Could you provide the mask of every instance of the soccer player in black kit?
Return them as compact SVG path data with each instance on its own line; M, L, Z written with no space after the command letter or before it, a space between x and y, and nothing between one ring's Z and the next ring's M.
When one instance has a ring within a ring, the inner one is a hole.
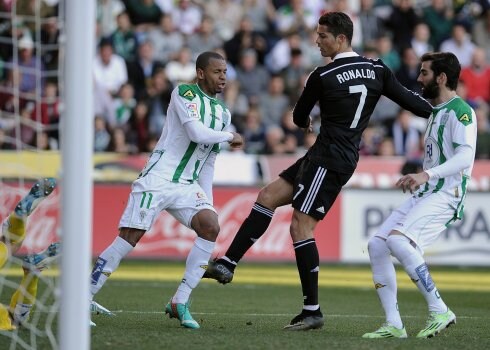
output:
M421 117L428 118L432 110L431 104L417 94L403 87L397 80L390 69L380 60L370 59L360 56L352 50L351 43L353 32L353 24L349 16L341 12L328 12L320 17L317 28L317 44L323 57L329 57L334 60L325 66L316 68L308 77L305 87L294 108L293 115L294 124L309 130L311 121L309 115L315 104L319 103L321 114L321 125L319 134L315 143L302 158L281 173L277 179L262 188L248 218L244 221L225 255L214 261L210 261L205 277L215 279L224 284L231 282L236 265L253 243L263 235L269 225L276 208L288 204L294 208L290 230L303 292L304 301L303 310L283 329L290 330L304 330L322 328L324 321L318 299L319 254L314 237L314 230L318 221L323 219L343 187L355 171L359 157L358 150L362 134L381 95L385 95L406 109Z

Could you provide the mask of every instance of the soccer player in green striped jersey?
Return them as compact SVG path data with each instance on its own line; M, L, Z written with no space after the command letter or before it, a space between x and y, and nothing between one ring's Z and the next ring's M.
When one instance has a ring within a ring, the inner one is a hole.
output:
M122 258L129 254L152 224L161 211L165 210L177 219L182 224L194 230L198 235L187 257L185 272L182 281L175 294L165 308L165 312L172 318L177 318L183 327L195 329L200 327L190 314L188 301L191 293L203 276L212 253L219 230L218 216L213 206L212 183L216 156L220 149L220 142L228 142L232 148L242 147L243 139L238 133L226 131L231 121L230 110L215 96L225 89L227 69L225 59L215 52L203 52L196 60L197 84L181 84L173 90L167 113L166 123L161 136L139 177L133 184L127 205L119 224L119 235L114 241L98 258L93 269L91 287L91 310L96 313L110 314L110 311L101 306L93 300L93 296L98 292L112 272L116 270Z
M423 257L424 249L435 241L441 233L448 225L462 217L463 205L475 157L476 136L477 132L475 112L463 99L455 93L461 68L456 56L450 52L426 53L421 58L421 67L418 81L422 86L424 97L432 101L434 108L428 122L424 138L424 163L422 172L405 175L398 180L397 186L413 195L401 205L395 209L368 244L374 284L386 316L386 322L376 331L364 334L364 338L408 337L398 309L395 269L390 255L397 258L426 300L429 314L425 328L418 332L417 338L431 338L449 326L456 323L456 316L444 302L430 275L429 269Z

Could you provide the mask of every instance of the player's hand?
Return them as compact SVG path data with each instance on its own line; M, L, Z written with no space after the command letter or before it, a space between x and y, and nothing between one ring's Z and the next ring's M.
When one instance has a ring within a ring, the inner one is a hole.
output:
M233 135L233 139L230 141L229 142L230 147L236 149L243 147L244 141L241 135L235 132L231 132Z
M402 177L397 181L396 186L402 188L403 192L410 191L410 193L412 193L417 190L420 186L421 185L425 183L429 180L429 175L425 172L419 172L421 173L413 174L408 174Z

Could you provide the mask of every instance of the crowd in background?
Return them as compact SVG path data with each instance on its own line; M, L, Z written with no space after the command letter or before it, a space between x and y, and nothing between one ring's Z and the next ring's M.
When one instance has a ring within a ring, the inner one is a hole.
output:
M478 124L477 158L490 158L490 2L486 0L466 1L456 0L107 0L97 0L96 53L93 66L95 111L94 120L94 151L132 154L150 151L161 134L172 89L179 83L192 82L195 77L195 59L200 52L210 50L220 52L228 61L227 86L221 97L232 112L233 127L245 137L245 153L256 154L287 154L303 152L315 141L315 133L305 134L292 123L291 112L309 74L315 67L329 63L320 54L315 42L318 17L325 11L343 11L350 15L354 23L353 48L361 55L382 59L394 72L404 86L418 92L419 56L428 51L449 51L456 54L462 65L462 71L458 94L469 102L476 112ZM62 29L57 18L63 7L55 0L36 1L32 0L0 0L0 149L35 147L41 149L57 149L59 145L59 126L61 110L60 92L63 83L58 79L60 64L59 55ZM360 150L362 155L403 156L410 160L423 158L422 138L426 122L383 97L380 101L363 136ZM318 110L312 112L316 133L320 127ZM34 13L40 14L41 22L31 20Z

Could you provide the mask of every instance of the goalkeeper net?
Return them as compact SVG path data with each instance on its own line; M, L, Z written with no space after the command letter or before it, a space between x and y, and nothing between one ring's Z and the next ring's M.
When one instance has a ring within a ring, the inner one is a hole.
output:
M59 253L58 247L60 222L59 217L60 196L59 189L47 190L45 179L56 177L60 167L59 140L59 120L62 104L63 81L62 76L64 24L64 1L53 0L35 1L20 0L3 2L0 6L0 206L0 219L3 224L0 243L0 340L1 349L49 349L58 348L57 327L59 300L58 286L59 270L56 263Z

